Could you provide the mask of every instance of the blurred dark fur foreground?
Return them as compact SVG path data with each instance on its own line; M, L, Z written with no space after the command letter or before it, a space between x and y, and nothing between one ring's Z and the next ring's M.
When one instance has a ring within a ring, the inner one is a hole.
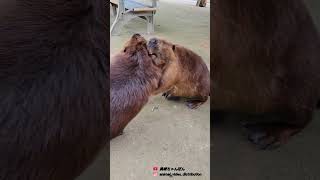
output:
M281 121L257 123L251 122L245 125L249 132L248 139L263 149L277 146L286 143L291 136L301 131L310 121L319 99L320 87L320 42L318 33L306 7L302 0L270 0L266 1L260 0L256 1L244 0L214 0L212 18L213 25L212 34L213 67L211 109L215 111L229 111L259 114L272 113L279 113Z
M92 162L99 151L106 145L108 136L109 103L108 94L109 90L108 71L109 46L107 20L107 9L103 0L19 0L15 1L3 0L0 7L0 154L0 180L73 180Z

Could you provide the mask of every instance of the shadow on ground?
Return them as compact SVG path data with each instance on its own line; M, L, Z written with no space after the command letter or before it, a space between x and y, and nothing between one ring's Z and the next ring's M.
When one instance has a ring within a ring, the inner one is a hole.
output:
M320 130L320 111L315 114L314 120L303 131L292 138L289 143L275 150L267 150L265 151L259 150L247 140L240 122L242 120L246 120L246 118L238 115L228 115L225 121L219 122L215 125L213 125L213 133L212 162L212 179L223 180L298 180L316 180L320 179L319 165L320 159L320 148L319 144Z

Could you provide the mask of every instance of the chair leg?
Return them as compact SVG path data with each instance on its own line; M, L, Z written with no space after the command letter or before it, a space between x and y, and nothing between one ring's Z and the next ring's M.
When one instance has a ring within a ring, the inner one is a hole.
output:
M131 19L138 17L138 16L132 13L127 13L125 14L121 14L118 16L117 17L119 18L116 18L115 22L112 24L110 32L110 35L120 35L121 30L122 30L124 25L128 23Z
M155 16L151 15L146 17L147 21L147 33L149 34L153 34L154 32L154 17Z
M120 33L125 23L125 22L124 18L117 18L119 19L115 20L111 27L110 31L110 35L120 35Z
M116 16L117 14L117 6L116 5L112 5L112 7L113 15Z
M123 15L121 14L120 16L119 8L116 9L119 11L117 11L115 20L114 21L110 29L110 35L118 35L119 33L119 23L121 23L121 19L123 19Z
M122 28L123 28L124 24L127 24L130 20L134 18L138 17L140 16L136 14L131 12L123 14L119 12L119 8L117 8L117 14L116 18L111 27L110 31L110 35L119 35ZM153 34L154 32L154 27L155 25L154 20L154 16L153 14L149 15L145 14L146 15L141 15L144 16L146 18L147 22L147 33L149 34Z

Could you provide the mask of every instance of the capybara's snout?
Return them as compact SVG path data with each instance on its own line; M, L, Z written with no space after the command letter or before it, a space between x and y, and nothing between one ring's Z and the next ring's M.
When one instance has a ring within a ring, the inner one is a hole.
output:
M139 33L137 33L133 35L132 38L138 39L142 37Z
M126 44L124 50L124 52L133 52L137 50L138 49L145 49L147 44L147 40L142 36L140 34L136 33L137 34L133 34L130 39Z
M136 33L137 34L132 35L131 40L130 40L132 44L147 44L147 43L146 39L142 36L140 34Z
M158 42L159 42L157 38L153 38L149 40L148 45L148 49L151 51L153 51L158 48Z

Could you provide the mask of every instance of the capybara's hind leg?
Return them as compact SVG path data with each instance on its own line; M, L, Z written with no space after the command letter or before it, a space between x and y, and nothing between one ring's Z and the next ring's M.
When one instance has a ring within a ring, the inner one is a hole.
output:
M290 137L298 133L309 123L312 118L312 111L300 111L298 112L294 112L286 116L288 119L282 122L264 123L258 123L248 124L244 125L247 131L248 135L248 140L255 144L261 149L273 149L278 147L283 144L284 144L288 141Z
M189 100L186 102L186 106L191 109L196 109L205 102L197 100Z
M188 108L192 109L196 109L201 105L207 101L208 97L195 97L193 98L188 98L186 104Z

